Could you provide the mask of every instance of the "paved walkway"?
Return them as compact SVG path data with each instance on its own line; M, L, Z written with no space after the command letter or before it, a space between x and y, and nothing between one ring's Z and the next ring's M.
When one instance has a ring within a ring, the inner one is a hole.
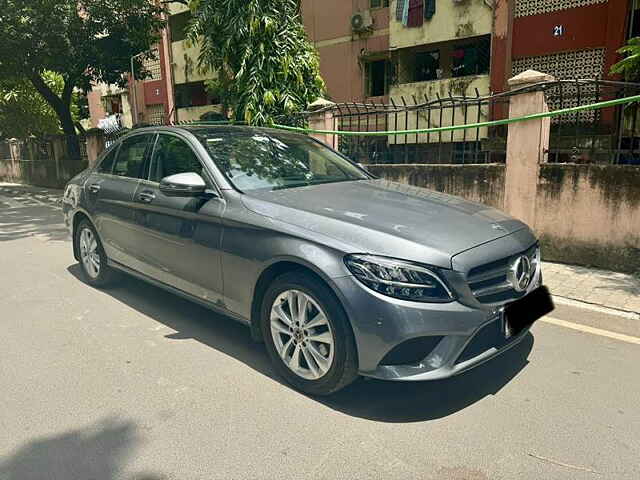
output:
M544 262L543 267L544 281L554 296L592 304L604 307L636 313L640 315L640 277L624 274L575 266ZM62 191L0 182L0 197L4 197L4 202L0 199L0 208L3 203L16 202L24 206L47 205L60 205Z
M636 276L589 268L544 262L543 267L544 282L549 288L553 295L605 307L632 312L640 314L640 278Z

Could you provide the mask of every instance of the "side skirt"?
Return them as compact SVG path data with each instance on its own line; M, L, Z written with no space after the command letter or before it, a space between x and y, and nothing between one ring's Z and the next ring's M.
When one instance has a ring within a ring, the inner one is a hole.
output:
M113 268L127 274L181 297L187 300L191 301L217 313L227 317L250 327L251 321L239 315L215 304L194 296L188 293L156 280L117 262L110 259L108 261L108 265Z

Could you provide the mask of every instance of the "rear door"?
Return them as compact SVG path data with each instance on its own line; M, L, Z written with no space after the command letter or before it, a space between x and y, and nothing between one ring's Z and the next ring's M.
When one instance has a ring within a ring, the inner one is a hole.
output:
M153 150L148 179L140 181L134 199L138 241L144 248L139 268L141 272L164 283L213 303L222 301L222 278L220 254L219 250L222 232L222 220L225 204L203 163L186 138L169 132L160 132ZM167 196L160 191L159 184L162 178L175 174L193 172L200 174L214 193L200 197L181 197Z
M135 192L140 179L146 176L146 162L156 133L141 133L127 138L111 152L107 156L96 171L89 177L85 185L86 195L93 219L108 257L112 260L131 267L140 254L136 241L134 215L132 206Z

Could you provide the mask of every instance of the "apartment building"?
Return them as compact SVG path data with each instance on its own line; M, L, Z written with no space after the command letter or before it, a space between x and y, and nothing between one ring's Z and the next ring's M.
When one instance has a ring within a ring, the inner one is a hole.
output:
M493 36L493 55L491 67L491 87L493 91L503 91L506 87L506 79L528 69L533 69L548 73L560 79L577 78L610 78L610 68L619 58L617 52L631 32L631 21L635 10L633 1L618 0L495 0L495 18Z
M391 80L389 42L390 15L389 0L302 0L301 9L304 25L309 37L319 52L321 73L327 85L328 97L335 102L388 101L389 86Z
M640 21L634 21L636 1L622 0L302 0L301 10L305 27L320 56L320 68L327 85L328 97L335 102L410 103L441 97L483 94L505 91L507 78L531 68L549 73L559 78L582 78L607 77L610 67L618 58L616 51L634 31L640 32ZM216 73L198 68L199 46L186 40L186 31L191 15L187 7L178 3L169 3L169 24L157 49L157 65L148 65L147 69L155 73L143 82L135 82L135 95L102 85L89 97L93 120L113 112L122 115L125 124L199 120L218 117L219 100L206 89L206 81L213 78ZM488 119L489 111L469 112L469 116L481 120ZM136 108L132 107L131 95L136 97ZM135 109L137 113L137 123L131 117ZM413 128L409 123L398 128Z
M172 2L169 6L169 26L167 30L167 42L169 54L170 67L174 89L175 109L171 116L171 120L182 122L199 120L216 119L220 111L219 99L207 91L205 82L215 78L215 73L207 69L203 69L198 66L198 60L200 53L199 45L188 41L186 37L186 33L191 16L188 6Z
M94 85L91 91L87 93L90 115L89 123L84 127L93 128L99 127L109 129L130 128L135 124L165 124L172 109L173 98L170 65L166 59L167 55L164 40L159 43L150 53L150 58L142 60L143 66L148 75L144 80L134 81L129 80L128 84L125 88L115 85L100 84Z

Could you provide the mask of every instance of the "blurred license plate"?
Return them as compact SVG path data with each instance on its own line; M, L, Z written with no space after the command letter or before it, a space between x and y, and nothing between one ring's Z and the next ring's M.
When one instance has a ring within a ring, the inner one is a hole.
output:
M532 292L523 298L506 305L504 312L504 333L507 338L516 335L533 324L538 319L546 315L554 310L554 305L550 294L547 288L542 286Z

